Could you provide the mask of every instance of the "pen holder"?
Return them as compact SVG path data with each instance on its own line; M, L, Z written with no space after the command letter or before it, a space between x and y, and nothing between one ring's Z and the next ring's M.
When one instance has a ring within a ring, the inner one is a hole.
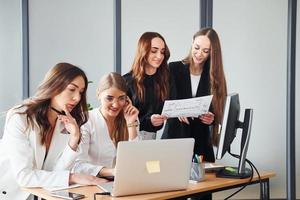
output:
M192 162L191 168L190 179L190 180L199 182L203 180L204 180L205 176L205 171L204 167L202 163L198 163Z
M141 132L140 130L138 135L139 139L144 140L155 140L156 138L156 133L152 132L150 132L142 130Z

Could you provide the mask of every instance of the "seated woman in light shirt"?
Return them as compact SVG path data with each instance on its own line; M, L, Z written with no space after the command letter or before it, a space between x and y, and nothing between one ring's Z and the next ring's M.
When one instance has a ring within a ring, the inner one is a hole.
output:
M132 104L130 100L126 95L127 89L126 83L123 77L117 73L109 73L101 78L97 91L97 96L100 102L100 107L96 108L89 112L89 121L81 128L82 136L82 144L83 153L77 161L74 168L75 172L90 174L96 176L113 176L113 169L115 165L116 149L119 141L134 140L138 138L138 111Z
M80 154L80 148L78 145L81 137L80 126L86 122L88 118L86 104L87 79L85 73L79 68L68 63L59 63L49 70L34 96L23 101L20 105L15 107L8 111L6 119L3 138L0 147L0 200L24 200L28 198L30 194L21 190L21 187L64 187L74 183L94 185L107 181L90 175L71 173L71 169L76 159Z

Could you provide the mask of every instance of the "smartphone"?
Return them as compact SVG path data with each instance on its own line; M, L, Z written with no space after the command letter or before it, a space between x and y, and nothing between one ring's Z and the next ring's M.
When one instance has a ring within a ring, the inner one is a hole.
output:
M69 192L67 191L54 191L53 193L52 191L50 195L52 196L61 198L71 200L75 200L84 198L85 196L81 194Z

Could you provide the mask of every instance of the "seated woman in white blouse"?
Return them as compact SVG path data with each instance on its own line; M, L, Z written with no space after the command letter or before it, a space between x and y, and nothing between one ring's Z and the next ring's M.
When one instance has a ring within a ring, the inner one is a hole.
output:
M96 108L89 112L89 121L81 128L82 136L82 144L83 153L77 161L74 168L75 172L85 173L97 176L112 176L115 163L116 152L116 148L119 141L133 140L137 138L138 122L138 111L132 104L126 94L127 90L126 82L120 74L116 73L110 73L101 78L97 92L97 96L100 102L100 107Z
M67 63L59 63L49 71L33 97L26 100L20 105L11 109L7 114L5 125L3 138L1 142L0 151L0 200L23 200L28 198L30 194L21 190L21 187L64 187L74 183L93 185L107 181L90 175L71 173L70 170L79 154L81 149L77 146L81 139L80 126L86 122L88 118L88 114L86 106L86 101L87 79L85 73L79 68Z

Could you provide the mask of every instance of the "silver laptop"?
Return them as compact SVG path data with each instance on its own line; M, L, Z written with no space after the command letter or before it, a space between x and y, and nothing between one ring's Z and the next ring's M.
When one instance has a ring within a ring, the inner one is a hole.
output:
M122 196L146 193L186 189L188 185L193 154L194 140L193 138L187 138L183 139L175 139L153 140L122 142L118 143L114 182L105 183L97 186L106 192L110 192L112 196Z

